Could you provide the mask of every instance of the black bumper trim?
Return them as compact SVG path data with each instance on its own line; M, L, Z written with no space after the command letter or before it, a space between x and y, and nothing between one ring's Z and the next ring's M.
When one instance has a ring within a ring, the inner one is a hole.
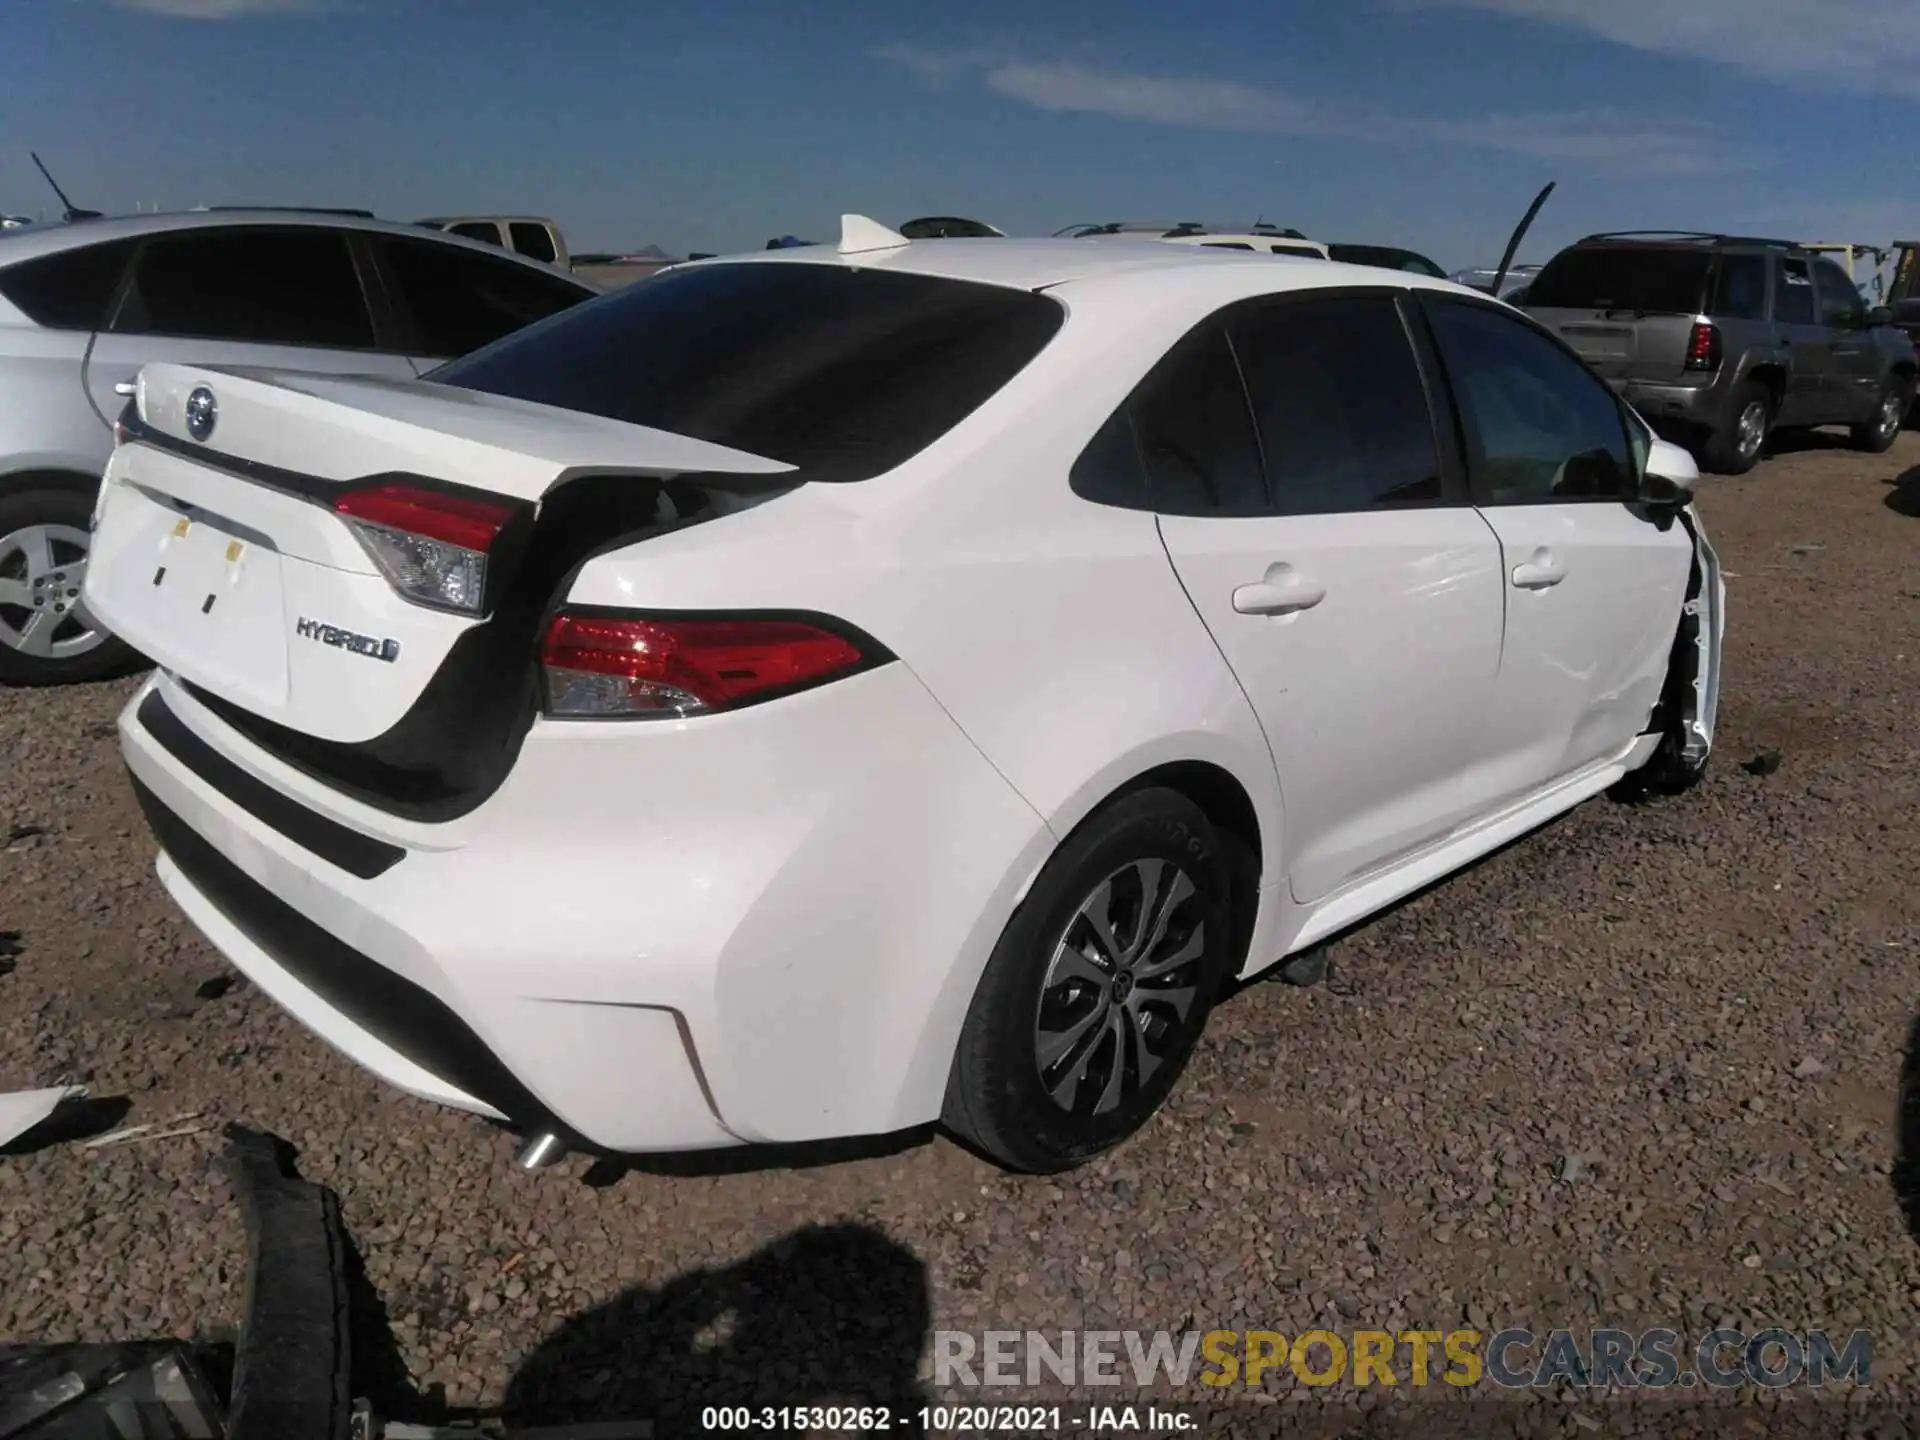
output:
M165 702L157 691L152 693L138 706L137 720L160 747L232 802L291 841L338 868L361 879L375 879L405 858L407 852L402 848L354 830L317 813L249 773L199 738Z
M500 1112L521 1130L553 1132L575 1149L594 1148L557 1119L452 1009L434 995L351 947L285 903L227 858L131 774L134 792L159 843L185 878L255 945L352 1022L442 1080Z

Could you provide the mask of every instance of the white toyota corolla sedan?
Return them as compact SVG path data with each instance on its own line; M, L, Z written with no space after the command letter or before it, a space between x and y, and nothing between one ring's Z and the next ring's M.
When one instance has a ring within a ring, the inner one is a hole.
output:
M850 216L842 243L689 264L544 322L414 382L156 364L144 370L101 493L86 602L160 667L121 717L124 751L174 899L231 962L317 1034L405 1091L506 1121L529 1137L526 1164L572 1147L632 1153L879 1134L937 1121L1012 1168L1059 1170L1120 1142L1168 1095L1223 987L1296 955L1616 783L1683 789L1705 766L1715 718L1725 587L1689 499L1697 475L1548 332L1487 296L1406 273L1157 244L902 238Z

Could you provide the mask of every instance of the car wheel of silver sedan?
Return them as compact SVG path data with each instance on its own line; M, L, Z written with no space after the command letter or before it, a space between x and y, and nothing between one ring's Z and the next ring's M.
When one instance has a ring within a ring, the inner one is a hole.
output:
M83 588L90 550L91 490L57 481L31 489L0 493L0 683L49 684L104 678L125 668L134 655L91 615L84 602Z

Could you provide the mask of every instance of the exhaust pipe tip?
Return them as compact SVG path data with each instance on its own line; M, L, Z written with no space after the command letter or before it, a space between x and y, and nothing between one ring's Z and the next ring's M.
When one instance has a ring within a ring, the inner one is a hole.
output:
M549 1167L564 1158L568 1152L567 1144L558 1136L550 1132L542 1132L527 1139L516 1154L513 1162L516 1168L526 1171L538 1171Z

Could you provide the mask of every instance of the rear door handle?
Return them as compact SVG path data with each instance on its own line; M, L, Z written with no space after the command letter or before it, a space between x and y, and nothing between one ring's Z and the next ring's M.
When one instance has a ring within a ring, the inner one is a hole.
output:
M1543 547L1536 550L1530 560L1514 568L1511 575L1512 583L1519 588L1531 590L1542 590L1558 584L1565 578L1566 570L1562 562L1547 549Z
M1301 574L1288 562L1276 562L1268 567L1262 581L1236 588L1232 596L1233 608L1239 613L1253 615L1280 615L1311 609L1325 599L1326 590L1324 585Z
M113 388L116 395L124 397L133 397L137 391L137 383L133 381L122 381L115 384Z

